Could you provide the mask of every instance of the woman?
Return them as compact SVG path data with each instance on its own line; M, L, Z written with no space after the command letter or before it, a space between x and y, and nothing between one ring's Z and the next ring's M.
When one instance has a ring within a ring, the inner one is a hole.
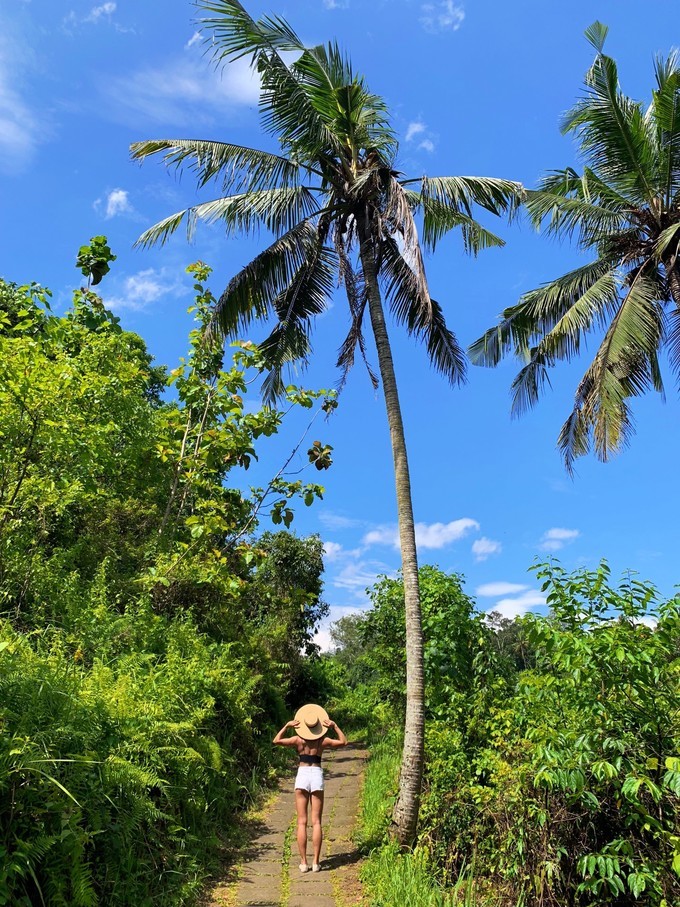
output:
M308 871L307 858L307 823L308 807L311 800L313 855L312 872L320 871L320 859L322 844L322 817L324 798L324 782L321 761L323 749L347 746L347 738L335 722L330 720L324 709L317 705L308 704L298 710L293 720L286 723L272 741L276 745L296 747L300 759L295 784L295 792L297 816L297 841L301 862L298 867L303 873ZM295 728L297 736L283 737L289 728ZM329 730L335 731L337 739L326 737Z

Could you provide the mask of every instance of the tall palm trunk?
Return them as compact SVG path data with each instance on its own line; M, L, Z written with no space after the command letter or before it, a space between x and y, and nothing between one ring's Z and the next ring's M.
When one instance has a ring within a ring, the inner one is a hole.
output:
M424 755L424 691L422 626L415 531L405 436L391 350L385 320L377 272L376 252L369 223L360 217L357 222L362 270L368 297L369 312L375 341L386 406L394 464L405 605L406 651L406 708L404 746L400 774L399 793L392 820L395 835L400 844L407 846L413 843L416 835L422 782Z

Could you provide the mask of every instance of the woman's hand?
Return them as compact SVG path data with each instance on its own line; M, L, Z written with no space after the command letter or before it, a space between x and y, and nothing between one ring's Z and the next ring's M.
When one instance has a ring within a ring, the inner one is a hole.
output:
M330 719L322 721L323 725L329 730L333 730L336 736L336 739L334 739L324 736L322 743L322 747L329 747L334 748L347 745L348 741L344 733L334 721Z
M281 730L277 733L272 742L277 745L289 746L296 745L298 738L294 737L285 738L284 736L289 728L297 728L300 723L298 720L291 720L286 723Z

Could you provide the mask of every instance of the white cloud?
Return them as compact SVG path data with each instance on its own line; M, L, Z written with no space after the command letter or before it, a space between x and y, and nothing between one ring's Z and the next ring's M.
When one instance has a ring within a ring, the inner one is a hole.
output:
M22 71L13 59L5 39L0 46L0 169L11 174L25 169L29 164L40 137L45 135L45 130L19 93L15 84L16 74Z
M100 5L92 7L86 15L78 15L73 9L66 15L62 21L62 29L68 34L73 35L74 31L80 26L85 24L96 25L104 21L109 25L113 25L117 31L125 33L133 30L122 26L113 20L113 16L117 9L117 3L109 0Z
M476 595L482 597L490 597L505 596L525 591L529 588L524 584L519 584L501 581L497 581L479 585L475 591Z
M106 219L110 219L116 216L135 213L133 206L129 203L128 191L120 188L117 188L110 191L106 196L105 211L104 215ZM94 203L95 210L100 211L102 204L102 199L97 199Z
M426 126L422 121L417 120L409 123L407 128L405 140L408 142L412 141L414 137L424 132L425 132Z
M179 280L176 275L165 268L159 270L148 268L124 279L122 288L117 294L110 297L104 297L105 305L112 310L117 311L127 310L132 311L143 311L160 299L167 296L180 296L188 292L188 287Z
M435 149L435 144L426 125L422 120L418 119L408 123L405 140L408 144L412 142L418 137L422 137L417 145L417 149L426 151L432 153Z
M487 614L493 611L509 619L525 614L532 608L545 605L546 601L545 595L539 591L529 589L514 597L510 597L502 598L486 611Z
M349 0L323 0L323 4L325 8L330 10L339 9L343 9L348 8L349 4Z
M330 635L329 629L325 628L319 628L316 633L313 640L314 643L319 646L321 652L332 652L334 649L334 645Z
M338 530L343 529L353 528L364 525L363 521L330 511L322 511L319 515L319 520L326 528Z
M185 49L189 49L200 41L201 37L200 32L196 31L185 45Z
M375 565L371 566L372 562L370 563L360 561L347 564L333 579L333 584L336 588L348 590L357 593L363 593L365 589L373 585L380 574L385 572L385 569L377 569L377 567L383 568L383 565Z
M96 23L103 17L111 17L116 10L117 3L113 2L104 2L101 6L93 7L88 15L82 20L85 22L91 22Z
M443 0L443 2L433 3L425 3L421 5L421 24L426 31L433 33L449 30L456 31L461 27L465 17L465 13L463 7L452 0Z
M430 524L416 523L415 527L417 548L422 549L440 549L451 543L460 539L471 530L480 528L477 522L469 518L462 518L445 524L440 522ZM367 532L362 541L364 545L390 545L399 549L399 539L398 528L393 526L384 526Z
M245 59L235 61L219 71L209 68L200 56L190 56L172 62L165 67L144 69L106 83L104 91L114 113L128 121L132 115L136 123L169 124L179 127L213 122L215 114L238 107L256 104L259 97L259 78Z
M314 642L320 646L322 652L334 651L334 644L331 639L330 632L330 627L341 618L350 614L361 614L365 609L355 606L331 606L328 615L319 628L314 638Z
M324 544L324 556L327 561L333 561L338 559L343 552L343 547L341 544L331 541L326 541Z
M638 619L633 620L633 623L638 624L644 625L652 629L656 628L658 624L658 617L650 614L642 617Z
M502 546L500 542L489 539L483 536L482 538L475 540L472 545L472 551L477 561L481 561L485 560L490 556L494 554L499 554L502 550Z
M556 551L561 549L567 544L575 540L580 534L579 530L560 528L552 528L545 532L539 544L540 550L547 551Z

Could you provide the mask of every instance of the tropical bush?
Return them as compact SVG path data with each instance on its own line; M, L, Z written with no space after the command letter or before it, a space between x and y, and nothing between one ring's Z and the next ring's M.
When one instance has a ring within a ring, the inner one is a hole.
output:
M422 568L427 675L426 784L419 841L411 867L402 866L402 878L416 877L423 860L448 892L449 902L503 905L594 907L600 905L666 907L680 902L680 599L662 601L653 587L629 574L617 588L611 584L607 564L569 574L554 562L537 568L551 610L548 616L529 615L514 622L484 621L462 590L460 579ZM399 708L403 671L397 655L402 630L396 618L399 581L383 579L374 590L372 611L363 619L363 637L370 642L362 656L376 668L375 685ZM381 862L374 860L366 875L378 902L383 904ZM389 784L383 784L385 801L390 797ZM431 898L444 897L438 887Z
M205 284L210 268L194 264L196 325L186 359L171 374L154 365L141 338L124 330L90 287L101 279L113 258L103 236L82 248L77 263L89 280L63 318L49 312L49 294L38 286L0 285L0 905L188 904L194 899L210 869L218 845L230 844L236 815L277 771L269 741L291 698L319 683L313 635L327 608L322 598L322 542L316 537L301 539L288 531L255 535L264 515L289 529L297 498L308 504L323 494L321 486L279 473L267 486L246 492L242 476L265 438L280 430L285 412L273 408L253 409L245 401L249 372L260 368L257 352L245 344L236 344L232 362L224 366L222 346L204 330L215 300ZM286 411L311 408L326 394L288 387ZM330 466L330 448L310 450L310 466Z

